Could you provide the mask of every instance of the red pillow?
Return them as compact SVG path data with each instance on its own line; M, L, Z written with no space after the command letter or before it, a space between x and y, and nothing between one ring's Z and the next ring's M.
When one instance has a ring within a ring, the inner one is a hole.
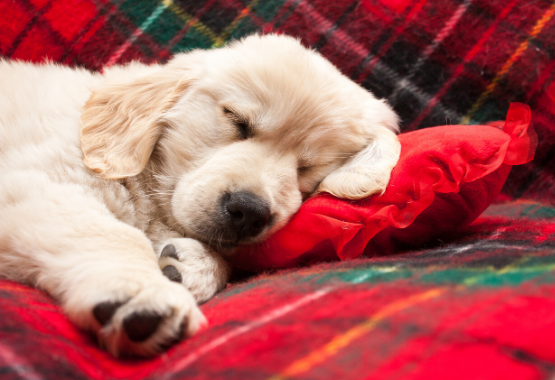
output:
M470 223L475 219L490 205L501 189L512 166L529 162L533 157L538 139L530 124L531 112L526 104L512 103L505 122L497 122L490 125L454 125L429 128L399 135L401 154L385 193L356 201L340 199L328 194L322 194L307 200L286 226L261 244L242 247L232 261L235 266L251 271L290 267L317 261L355 258L363 254L370 256L393 253L403 248L419 246Z

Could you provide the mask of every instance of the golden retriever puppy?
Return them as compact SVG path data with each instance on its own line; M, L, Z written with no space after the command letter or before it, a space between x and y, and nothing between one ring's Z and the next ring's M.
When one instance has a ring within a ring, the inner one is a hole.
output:
M334 66L316 52L305 48L294 38L275 35L254 35L219 49L178 54L168 64L150 66L134 63L96 73L49 64L37 65L19 62L0 61L0 276L42 288L58 300L71 320L82 328L94 331L102 344L113 354L153 355L182 336L191 336L206 322L196 303L205 301L225 286L230 270L224 259L239 245L261 241L286 224L305 198L319 190L355 200L384 190L401 150L396 137L397 117L388 105L342 75Z

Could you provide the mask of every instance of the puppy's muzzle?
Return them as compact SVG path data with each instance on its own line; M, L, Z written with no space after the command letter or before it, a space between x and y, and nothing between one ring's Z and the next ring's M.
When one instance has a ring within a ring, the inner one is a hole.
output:
M271 222L271 209L267 202L250 192L244 191L228 193L223 195L221 203L225 221L224 223L228 233L235 236L236 241L244 241L250 238L258 236Z

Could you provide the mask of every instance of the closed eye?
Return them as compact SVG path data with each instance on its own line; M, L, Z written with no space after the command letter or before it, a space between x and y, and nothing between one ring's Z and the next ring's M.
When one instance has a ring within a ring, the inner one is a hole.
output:
M247 120L239 116L234 112L224 107L224 114L232 121L236 128L238 133L241 140L245 140L253 136L253 131Z

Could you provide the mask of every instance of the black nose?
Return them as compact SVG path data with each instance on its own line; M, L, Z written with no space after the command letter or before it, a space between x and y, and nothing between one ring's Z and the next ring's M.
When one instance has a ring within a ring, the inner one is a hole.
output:
M250 192L241 191L239 192L227 193L223 198L223 210L227 217L227 223L228 227L235 235L239 240L256 236L269 224L271 213L269 205L262 199Z

